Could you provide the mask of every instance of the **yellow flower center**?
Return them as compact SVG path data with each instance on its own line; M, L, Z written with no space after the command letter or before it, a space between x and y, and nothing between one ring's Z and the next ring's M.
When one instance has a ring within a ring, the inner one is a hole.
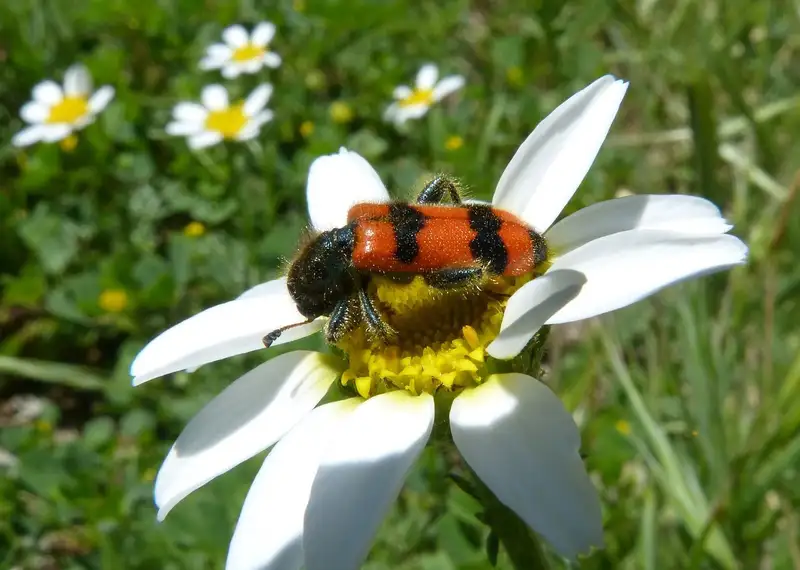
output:
M263 46L259 46L248 43L246 45L236 48L230 57L233 61L241 63L262 57L267 52L267 48Z
M217 111L211 111L206 119L205 125L208 130L217 132L221 134L226 138L234 138L242 129L247 123L248 119L244 112L242 103Z
M61 101L50 108L50 113L46 121L48 123L73 123L88 114L89 110L88 100L84 97L79 96L75 97L64 97Z
M400 389L416 394L441 390L458 390L479 384L489 375L486 368L486 348L499 332L505 306L510 295L533 276L515 278L495 278L479 289L445 291L429 287L419 275L406 285L376 275L370 284L370 294L387 323L398 332L397 339L390 346L369 339L363 324L337 344L349 357L348 369L342 375L343 385L353 385L361 396L365 397Z
M419 89L415 88L409 96L399 101L399 107L406 107L420 105L431 106L434 102L433 89Z
M446 139L445 144L445 148L452 151L457 150L463 147L464 141L462 137L457 135L452 135Z
M60 141L59 144L60 148L65 152L70 152L74 150L77 146L78 140L77 135L71 134Z
M185 236L193 238L203 236L206 230L205 225L200 222L196 221L192 221L185 226L183 232Z
M98 302L99 307L108 313L118 313L123 311L128 305L128 295L124 290L118 289L108 289L101 292Z
M352 108L346 103L342 101L336 101L330 105L330 116L334 122L342 124L350 122L353 119L354 115Z

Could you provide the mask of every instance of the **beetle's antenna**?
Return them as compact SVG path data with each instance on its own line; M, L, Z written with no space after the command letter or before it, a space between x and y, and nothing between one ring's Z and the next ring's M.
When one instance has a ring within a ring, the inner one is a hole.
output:
M284 331L295 327L304 325L313 322L314 318L309 318L308 320L284 326L269 333L263 337L262 341L265 347L268 348L279 338Z

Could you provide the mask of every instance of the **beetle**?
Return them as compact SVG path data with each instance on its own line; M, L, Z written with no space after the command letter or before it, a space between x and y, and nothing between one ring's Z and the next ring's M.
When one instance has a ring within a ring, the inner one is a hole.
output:
M388 343L397 333L386 321L368 293L369 278L374 275L382 275L398 281L405 281L419 274L431 287L448 290L473 286L492 276L518 276L531 272L547 260L547 248L544 238L514 214L482 203L463 203L455 181L440 175L428 183L414 202L359 203L349 208L347 225L320 233L301 248L288 270L287 286L299 312L309 320L283 327L267 334L262 341L269 347L286 329L308 323L321 316L330 317L325 329L326 340L334 344L363 321L374 338Z

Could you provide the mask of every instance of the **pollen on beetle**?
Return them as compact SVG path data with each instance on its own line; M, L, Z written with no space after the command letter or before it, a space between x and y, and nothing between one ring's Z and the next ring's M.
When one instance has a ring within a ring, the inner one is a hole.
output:
M405 390L415 394L443 390L454 391L479 384L488 376L486 368L486 348L499 332L505 306L510 295L530 279L531 275L517 278L495 278L482 287L446 291L429 286L419 275L409 283L399 283L383 277L374 277L370 284L371 296L387 321L398 333L396 341L390 346L369 338L363 325L342 339L337 346L349 356L349 364L341 379L343 384L352 387L364 398L394 390Z

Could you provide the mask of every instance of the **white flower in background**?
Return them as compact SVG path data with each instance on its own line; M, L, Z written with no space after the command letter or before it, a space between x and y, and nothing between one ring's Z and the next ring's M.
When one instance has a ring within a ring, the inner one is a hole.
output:
M173 446L159 472L154 491L160 519L192 491L273 445L247 496L228 552L227 569L354 570L364 561L381 521L398 495L406 475L431 435L436 391L457 391L448 417L453 440L468 465L501 500L564 555L571 558L603 543L600 502L579 455L580 435L571 416L551 390L534 378L521 373L490 374L482 363L487 352L503 359L518 353L541 325L584 319L629 305L671 284L743 263L748 251L713 204L699 197L639 195L598 203L553 224L587 172L603 142L628 85L607 75L573 96L542 121L513 157L496 188L493 204L517 215L547 237L552 264L546 272L519 288L505 304L504 314L492 313L459 330L445 332L436 316L414 315L410 327L421 327L425 322L454 337L447 349L410 343L420 353L407 361L391 354L400 347L348 349L349 362L311 351L294 351L270 359L232 383L192 419ZM264 334L303 320L287 290L285 278L255 286L236 299L208 309L161 333L138 354L131 367L134 384L261 348ZM310 168L307 192L310 221L317 232L344 226L351 204L391 200L375 169L356 153L345 151L317 159ZM317 406L339 375L362 396ZM283 343L318 332L326 319L286 330L275 343Z
M385 120L400 125L411 119L418 119L425 115L431 106L464 86L465 80L463 76L457 75L446 76L437 81L439 72L435 64L426 64L419 71L416 77L416 85L412 88L404 85L394 88L393 97L397 100L387 108L384 115Z
M55 142L69 137L73 132L81 129L92 122L97 114L104 110L115 94L111 86L103 86L93 93L91 76L83 65L77 64L67 69L64 78L63 88L50 79L36 85L32 91L32 100L24 105L20 111L21 118L30 125L15 135L12 141L15 146L26 146L39 142Z
M242 74L254 74L264 67L277 68L281 63L281 56L269 50L269 44L272 40L276 31L275 25L269 22L261 22L253 29L250 35L242 25L234 25L225 29L222 35L224 43L211 44L207 49L205 57L200 61L200 68L204 70L219 69L225 78L234 78Z
M257 136L262 126L273 118L273 112L265 107L272 93L272 85L263 84L254 89L243 102L231 104L226 90L223 86L214 84L205 87L201 94L202 104L191 102L181 102L175 106L172 113L174 119L166 127L166 132L171 135L187 137L189 147L196 149L204 148L226 140L249 140Z

